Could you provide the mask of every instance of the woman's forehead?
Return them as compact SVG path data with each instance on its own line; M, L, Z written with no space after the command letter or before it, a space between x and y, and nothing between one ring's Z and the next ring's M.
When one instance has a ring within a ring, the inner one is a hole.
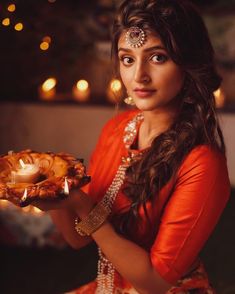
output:
M159 35L155 32L149 31L145 31L146 37L144 44L140 47L143 48L155 46L159 46L164 47L164 45ZM118 41L118 48L131 48L131 47L126 40L126 35L128 31L128 29L122 32ZM139 48L134 48L137 49Z

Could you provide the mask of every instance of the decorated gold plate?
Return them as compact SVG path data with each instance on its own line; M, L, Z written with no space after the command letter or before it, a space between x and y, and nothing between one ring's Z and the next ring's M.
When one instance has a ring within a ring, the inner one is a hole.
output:
M37 199L60 199L66 197L71 189L75 188L79 188L86 184L90 181L90 177L86 175L86 170L82 160L75 157L67 153L55 153L51 152L43 153L37 152L30 150L24 150L17 153L11 152L0 157L0 199L6 199L20 206L25 206Z

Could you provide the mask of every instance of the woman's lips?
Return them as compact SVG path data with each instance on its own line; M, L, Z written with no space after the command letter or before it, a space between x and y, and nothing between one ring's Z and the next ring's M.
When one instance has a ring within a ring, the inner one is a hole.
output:
M140 98L147 98L153 95L153 93L157 92L155 91L157 90L145 89L134 89L134 93Z

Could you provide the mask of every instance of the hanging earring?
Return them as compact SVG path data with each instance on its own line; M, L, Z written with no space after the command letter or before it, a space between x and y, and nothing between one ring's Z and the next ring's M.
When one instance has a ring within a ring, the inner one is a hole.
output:
M128 105L134 106L135 104L134 99L130 96L128 96L128 97L124 99L124 102Z

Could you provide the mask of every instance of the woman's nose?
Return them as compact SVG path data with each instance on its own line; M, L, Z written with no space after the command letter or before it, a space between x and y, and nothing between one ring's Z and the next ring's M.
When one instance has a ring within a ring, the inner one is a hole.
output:
M139 63L141 64L137 64L135 69L134 78L135 82L140 83L148 83L151 79L145 64L143 63Z

